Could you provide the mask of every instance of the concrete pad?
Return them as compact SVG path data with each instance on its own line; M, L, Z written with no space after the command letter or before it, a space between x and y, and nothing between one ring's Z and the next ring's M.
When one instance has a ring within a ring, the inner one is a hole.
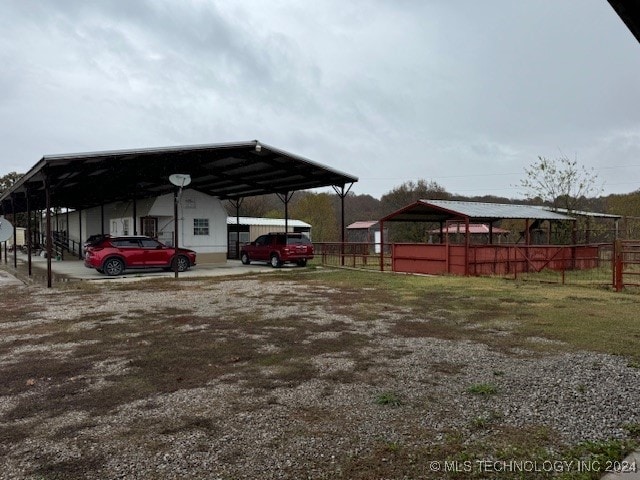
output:
M71 281L75 280L108 282L119 281L135 281L150 278L174 278L176 274L172 271L168 272L161 269L142 269L128 270L122 275L114 277L99 273L94 269L85 267L83 261L75 259L63 260L52 259L51 263L52 273L56 281ZM179 278L209 277L235 275L240 275L250 273L271 273L278 270L273 268L267 262L244 265L238 260L229 260L225 263L219 264L199 264L184 272L179 272ZM36 256L32 258L32 271L34 279L39 282L46 276L47 258ZM18 261L18 269L23 276L28 259L26 255L20 253L17 257ZM294 265L284 265L282 269L295 268L301 268ZM12 266L11 260L8 266Z
M0 287L14 285L14 286L19 285L24 285L24 283L6 271L0 270Z

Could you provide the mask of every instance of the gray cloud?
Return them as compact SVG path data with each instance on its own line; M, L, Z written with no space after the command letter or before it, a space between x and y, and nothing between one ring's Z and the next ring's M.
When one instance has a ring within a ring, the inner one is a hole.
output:
M324 0L315 2L244 0L237 1L209 0L66 1L62 2L7 0L0 23L0 139L0 173L30 168L43 154L91 150L259 139L361 177L354 191L379 196L405 180L435 179L451 192L519 196L515 185L525 166L539 155L554 157L565 150L606 179L606 192L636 190L632 179L640 172L640 90L640 47L605 0L446 1Z

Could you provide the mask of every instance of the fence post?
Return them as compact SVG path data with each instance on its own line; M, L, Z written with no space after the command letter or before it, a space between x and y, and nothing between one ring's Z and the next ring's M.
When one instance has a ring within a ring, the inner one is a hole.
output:
M622 244L620 240L616 240L614 244L614 263L613 267L614 273L614 288L616 292L620 292L623 287L623 259Z

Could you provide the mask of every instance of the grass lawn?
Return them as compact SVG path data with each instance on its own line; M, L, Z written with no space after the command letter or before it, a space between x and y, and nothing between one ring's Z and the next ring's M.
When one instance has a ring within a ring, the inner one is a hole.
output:
M447 311L448 317L442 321L443 335L450 337L454 331L457 338L468 338L469 334L464 326L473 325L480 327L486 341L496 329L505 329L518 334L507 340L499 340L507 349L513 341L516 345L528 336L540 336L565 342L562 348L583 349L627 357L632 363L640 363L640 295L633 293L614 293L609 289L592 286L563 285L482 277L440 276L429 277L349 270L339 270L321 277L321 282L352 291L354 297L371 303L373 309L377 303L394 303L424 311Z

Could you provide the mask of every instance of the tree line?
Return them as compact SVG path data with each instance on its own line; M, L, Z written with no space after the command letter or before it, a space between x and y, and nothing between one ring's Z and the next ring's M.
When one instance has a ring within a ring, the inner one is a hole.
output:
M601 196L602 188L595 173L580 166L577 160L562 156L555 159L540 157L525 169L525 175L519 183L526 199L512 199L494 195L476 196L467 196L450 193L441 185L434 181L422 179L407 181L387 192L379 199L367 194L357 194L350 192L345 199L345 226L357 221L378 220L420 199L438 199L495 203L524 203L536 205L545 205L570 211L583 210L621 215L630 220L623 223L623 234L629 238L640 238L640 189L630 193ZM294 193L289 204L289 217L307 222L313 226L313 239L317 242L340 241L341 200L337 194L300 191ZM241 216L253 217L284 218L284 204L278 196L274 194L244 198L239 210ZM427 235L424 225L408 224L395 229L394 236L401 235L405 241L423 241ZM12 172L0 177L0 194L12 186L23 175ZM229 216L236 216L236 207L230 202L224 202Z

